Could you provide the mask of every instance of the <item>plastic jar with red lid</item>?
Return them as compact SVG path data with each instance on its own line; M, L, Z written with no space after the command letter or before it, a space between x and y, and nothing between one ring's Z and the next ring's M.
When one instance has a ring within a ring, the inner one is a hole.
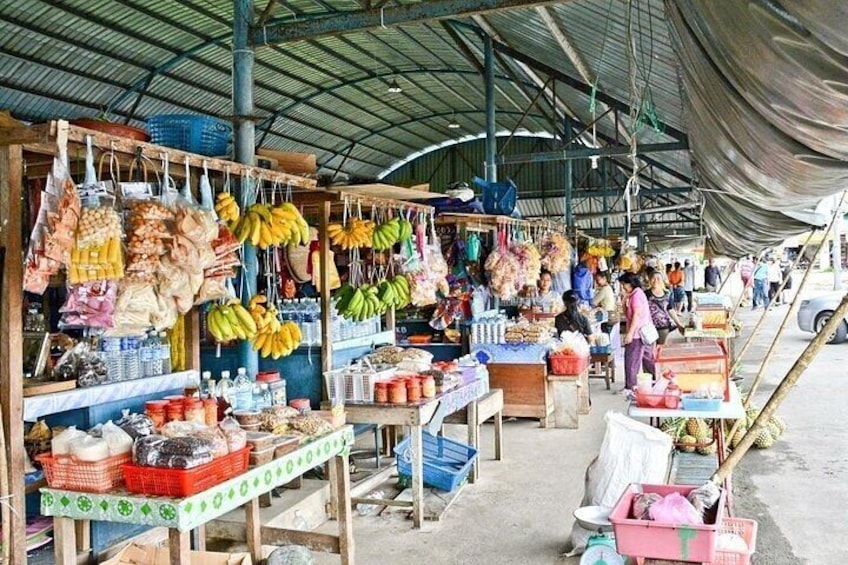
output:
M389 402L395 404L407 404L407 385L406 380L400 379L391 382L388 387Z
M421 400L422 396L422 389L420 380L416 376L411 378L407 379L407 398L408 402L417 402Z
M165 400L154 400L145 402L145 413L151 420L155 428L161 428L166 423L167 413L167 407L170 403Z
M387 382L379 381L374 384L374 395L373 399L375 403L388 403L389 399L389 383Z
M184 417L185 421L193 422L201 424L205 424L205 413L203 403L200 399L188 398L184 402Z

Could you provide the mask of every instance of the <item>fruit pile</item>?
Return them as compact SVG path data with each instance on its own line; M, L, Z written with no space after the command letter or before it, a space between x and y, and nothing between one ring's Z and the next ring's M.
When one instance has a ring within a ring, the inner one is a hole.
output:
M766 449L771 447L786 430L786 425L780 416L775 415L770 418L766 427L760 431L754 441L754 446L760 449ZM746 433L753 425L760 413L758 408L751 406L746 411L746 418L744 422L741 422L734 435L730 440L730 448L736 448Z
M330 224L327 229L328 235L333 245L338 246L345 250L371 246L376 225L370 220L365 220L358 218L351 218L346 224L336 223Z
M238 299L232 299L223 304L213 304L207 314L207 324L209 331L218 342L229 342L237 339L244 340L253 339L257 332L257 326L252 316L241 304Z
M277 308L272 304L267 305L267 296L258 293L250 299L248 307L249 312L257 327L257 330L252 348L264 358L271 357L275 360L289 355L300 345L302 338L300 328L293 322L288 321L283 323L279 321Z
M711 427L705 420L698 418L671 418L665 420L661 427L662 431L668 434L682 452L689 453L697 452L702 455L715 455L717 450L717 443L713 437Z
M240 209L230 193L221 193L217 196L215 208L219 218L226 222L228 226L240 243L248 242L264 250L273 246L297 245L306 244L309 240L309 227L298 209L291 202L284 202L273 206L262 203L254 203L249 207L244 215L240 215Z
M383 280L376 284L362 284L356 287L346 283L334 294L337 300L336 309L341 316L356 321L363 321L375 315L384 313L390 307L401 309L408 305L410 301L410 290L408 280L402 275L398 275L393 278Z
M390 249L397 243L402 243L408 240L413 235L413 228L411 223L407 220L395 217L377 226L374 230L372 238L373 245L373 249L377 251L382 251Z

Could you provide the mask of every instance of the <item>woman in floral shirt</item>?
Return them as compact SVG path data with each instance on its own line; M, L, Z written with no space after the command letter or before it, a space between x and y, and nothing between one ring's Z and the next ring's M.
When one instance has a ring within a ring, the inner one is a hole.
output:
M657 344L661 345L665 343L670 332L676 328L683 332L683 327L677 315L670 292L666 289L662 274L656 273L651 277L650 284L650 288L646 294L652 321L658 332L658 336Z

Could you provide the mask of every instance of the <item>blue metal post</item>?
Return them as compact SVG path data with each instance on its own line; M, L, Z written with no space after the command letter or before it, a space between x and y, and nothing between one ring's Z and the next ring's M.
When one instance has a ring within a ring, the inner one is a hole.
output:
M254 15L254 0L234 0L233 48L233 99L234 121L234 157L237 162L253 165L255 152L255 131L253 94L254 80L253 72L254 58L254 50L251 41L251 26ZM258 265L256 247L246 243L243 248L243 262L241 288L244 303L255 293L258 274ZM250 341L240 341L239 346L239 363L246 368L249 375L255 376L258 371L258 353L252 349ZM253 203L255 197L249 180L242 178L241 193L241 202L243 209Z
M495 107L495 94L494 57L493 42L490 36L486 35L484 38L484 77L485 99L486 121L486 152L485 175L486 180L492 182L497 181L497 167L496 163L497 151Z

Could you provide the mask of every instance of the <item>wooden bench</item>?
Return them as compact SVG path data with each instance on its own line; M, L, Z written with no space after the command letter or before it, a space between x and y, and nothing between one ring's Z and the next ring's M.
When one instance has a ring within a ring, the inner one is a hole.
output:
M446 417L443 423L452 424L464 424L468 426L468 443L479 450L479 429L487 420L494 418L494 459L498 461L502 460L503 450L503 391L499 389L493 389L481 397L474 403L465 408ZM469 482L474 482L479 476L478 464L476 460L469 476Z

